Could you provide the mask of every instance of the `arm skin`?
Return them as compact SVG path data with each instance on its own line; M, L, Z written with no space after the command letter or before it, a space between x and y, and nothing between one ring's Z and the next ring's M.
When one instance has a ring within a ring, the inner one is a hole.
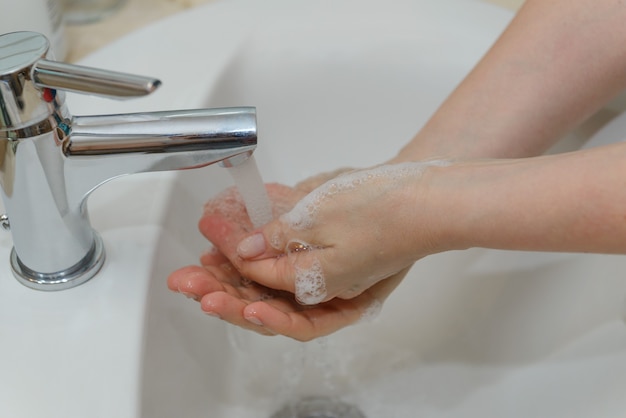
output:
M626 254L626 142L582 151L542 157L507 160L492 160L461 163L440 169L433 169L428 184L428 199L434 210L450 212L438 215L439 223L434 229L441 232L438 241L455 249L474 247L516 250L607 253Z
M413 262L432 253L472 247L531 250L626 253L626 144L536 158L562 135L586 119L626 87L626 1L615 0L528 0L498 41L409 144L403 148L390 164L441 158L457 161L446 167L429 167L418 177L361 186L356 192L326 201L318 213L319 223L307 231L294 231L278 220L252 233L224 214L207 211L200 222L201 231L221 252L202 257L202 267L187 267L173 273L168 280L169 289L189 294L201 301L203 311L262 334L283 334L303 341L327 334L357 321L374 301L383 301L402 279ZM295 268L283 254L291 238L304 239L316 248L297 257L319 256L329 289L325 303L304 307L293 300ZM255 281L253 289L237 285L240 275ZM278 289L272 300L259 300L258 296L269 289ZM292 204L302 198L302 190L292 190ZM375 278L364 285L358 282L363 273ZM332 218L341 213L355 214L349 219ZM393 210L398 216L383 216Z
M624 1L606 0L528 0L492 48L443 104L419 133L400 153L394 161L418 160L436 157L471 158L507 158L539 155L563 135L585 120L626 87L626 5Z

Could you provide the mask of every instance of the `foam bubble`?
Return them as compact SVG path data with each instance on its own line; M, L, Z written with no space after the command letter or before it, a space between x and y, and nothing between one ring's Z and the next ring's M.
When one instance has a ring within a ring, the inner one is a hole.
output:
M201 253L201 258L206 257L212 257L217 256L221 253L220 252L217 248L212 246L212 247L209 248L205 250Z
M325 183L310 193L297 203L292 210L281 216L281 220L293 229L300 230L311 228L315 221L315 216L324 202L335 195L352 191L364 184L382 179L389 180L393 183L397 180L409 177L417 177L422 175L426 168L434 166L447 166L451 162L444 160L435 160L426 162L413 162L389 165L382 165L371 169L351 172L343 174Z
M318 259L314 259L310 267L306 268L295 266L296 277L295 280L295 294L298 301L305 305L312 305L320 303L324 300L327 295L325 280L321 264Z
M375 298L370 305L364 309L358 322L361 323L370 323L374 321L379 315L382 310L383 305L381 301Z
M315 305L323 301L326 297L326 282L321 262L311 253L316 247L301 240L294 239L288 242L285 248L292 264L296 273L295 284L295 288L296 300L304 305Z
M257 300L260 301L264 301L271 300L275 298L275 296L273 292L268 291L260 294Z
M221 192L206 202L204 206L204 214L218 214L231 221L236 221L241 222L241 215L244 211L245 205L241 196L237 189L234 186Z
M324 300L327 294L325 279L322 266L319 260L310 253L315 248L304 241L296 240L291 240L286 247L287 254L295 270L295 294L297 301L305 305L312 305L320 303Z
M278 232L275 232L272 236L270 240L270 244L274 249L281 250L282 252L283 249L281 245L282 244L282 240L280 234L279 236Z

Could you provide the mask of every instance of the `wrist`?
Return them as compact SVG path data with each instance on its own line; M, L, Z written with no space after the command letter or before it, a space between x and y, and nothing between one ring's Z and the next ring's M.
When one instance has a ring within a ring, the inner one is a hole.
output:
M404 212L397 218L411 221L399 224L402 231L407 238L408 242L407 248L413 256L414 261L428 255L453 250L467 249L469 245L463 232L466 229L463 224L465 220L462 211L466 197L459 194L466 192L467 188L461 187L458 179L463 180L466 169L463 163L450 163L444 164L430 165L425 168L417 182L412 183L403 189L402 204Z
M421 203L423 212L427 215L427 222L433 248L438 252L454 250L462 250L474 247L498 247L497 242L499 232L505 231L499 224L507 221L507 217L513 212L506 209L507 194L514 185L503 180L507 173L509 160L474 160L453 163L447 166L429 168L424 174L423 182L425 191Z

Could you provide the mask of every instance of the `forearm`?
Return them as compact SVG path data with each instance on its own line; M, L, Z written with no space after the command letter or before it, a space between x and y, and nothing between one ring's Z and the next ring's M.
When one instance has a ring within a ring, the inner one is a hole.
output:
M604 104L626 87L626 3L606 0L528 0L496 43L474 69L443 104L411 142L401 152L394 162L430 158L509 158L539 155L564 134L598 110Z
M461 163L432 171L428 200L438 207L446 208L437 226L443 233L443 238L455 248L479 247L518 250L612 253L626 253L626 143L572 153L526 159Z

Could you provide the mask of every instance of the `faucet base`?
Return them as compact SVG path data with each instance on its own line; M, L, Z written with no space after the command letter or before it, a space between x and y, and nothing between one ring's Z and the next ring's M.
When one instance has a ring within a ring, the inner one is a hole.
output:
M10 262L13 274L20 283L35 290L50 291L65 290L82 284L89 280L99 271L103 264L105 259L105 254L103 242L99 234L94 232L94 243L92 247L85 257L77 264L65 270L52 273L40 273L32 270L23 264L19 259L14 249L11 251Z

